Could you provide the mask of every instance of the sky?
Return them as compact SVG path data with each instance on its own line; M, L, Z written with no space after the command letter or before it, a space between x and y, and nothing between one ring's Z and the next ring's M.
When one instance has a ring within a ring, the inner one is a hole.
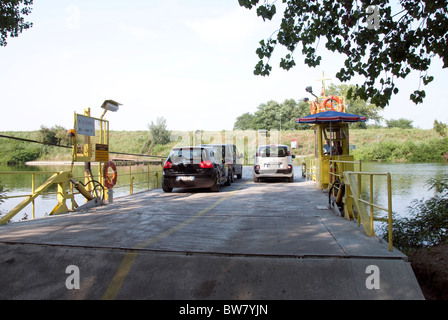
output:
M334 77L344 63L340 56L327 51L321 45L322 63L314 69L304 65L299 51L295 54L296 66L288 72L277 67L284 52L277 49L270 61L273 69L269 77L254 76L253 70L258 58L255 52L260 40L268 38L279 27L282 11L274 17L274 21L264 22L254 11L240 7L237 0L129 0L125 1L99 0L47 0L34 1L33 12L25 19L34 23L32 28L23 32L18 38L7 38L8 45L0 48L0 104L1 108L0 131L21 131L38 130L41 126L52 127L57 125L73 129L75 112L82 114L87 107L91 107L91 116L99 118L104 110L100 108L104 100L112 99L122 104L116 113L107 112L104 118L110 121L110 130L119 131L148 130L148 125L159 117L165 118L168 130L232 130L237 117L246 112L255 112L260 104L273 100L281 102L287 99L299 100L309 96L304 87L313 86L315 92L320 92L322 74L325 72L326 84L342 84ZM424 88L427 96L423 104L416 105L409 100L409 95L419 87L418 73L397 82L400 91L381 114L386 119L406 118L413 121L414 128L431 129L435 119L447 123L448 119L446 92L448 80L448 70L443 68L440 60L434 59L430 73L436 79ZM362 83L360 79L355 79L347 84Z

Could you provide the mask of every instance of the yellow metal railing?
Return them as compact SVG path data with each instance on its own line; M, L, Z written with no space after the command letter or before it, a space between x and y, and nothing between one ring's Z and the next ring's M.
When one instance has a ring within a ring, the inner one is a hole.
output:
M302 169L304 172L304 176L307 182L308 181L315 180L316 178L316 160L313 156L312 158L305 158L302 163ZM304 169L303 167L304 165Z
M74 196L80 194L74 188L73 183L69 183L69 179L72 175L68 172L54 171L9 171L5 172L0 172L0 182L3 175L30 175L30 189L31 193L16 195L7 195L2 197L2 200L21 198L26 198L22 202L3 216L0 216L0 224L6 223L26 206L31 205L32 215L33 220L36 216L36 205L35 201L38 196L56 195L57 201L61 202L60 197L66 197L62 200L71 200L71 210L73 211L77 206ZM149 163L146 165L137 165L140 170L136 171L131 162L125 166L119 166L119 168L129 168L129 173L120 173L118 183L114 190L129 187L129 195L134 194L134 187L141 185L145 185L147 191L151 190L153 185L158 190L160 183L162 168L155 170L151 170L154 166ZM51 178L45 181L41 186L37 187L36 176L51 175L55 177L64 173L64 181L56 180L52 181ZM58 190L54 191L48 190L52 184L58 184ZM80 181L84 181L84 176L72 177L73 180ZM91 179L100 179L99 175L93 175ZM123 184L119 181L129 181L129 184ZM140 171L142 167L146 167L146 171ZM58 212L54 211L54 214L60 213L61 209ZM14 215L10 214L14 209ZM25 206L27 199L28 201Z
M31 196L35 193L36 189L36 175L52 175L58 173L58 171L10 171L8 172L0 172L0 176L7 175L20 175L27 174L31 175L31 194L16 195L10 196L5 196L1 198L4 200L8 199L21 198L25 198ZM34 198L31 202L32 206L32 217L34 220L35 216L35 200ZM44 192L40 195L57 195L57 192ZM0 181L2 180L1 178Z
M329 160L330 164L330 168L333 168L333 170L330 170L330 181L335 181L338 177L341 181L343 178L342 173L346 171L351 171L355 164L359 166L358 172L362 172L362 163L360 160L358 161L332 160Z
M4 216L0 218L0 225L6 223L32 202L33 208L33 217L34 215L34 200L39 196L49 194L48 189L54 185L57 185L57 191L56 195L58 203L57 204L50 213L50 215L54 215L69 211L68 207L66 205L66 200L71 200L73 205L74 200L73 195L73 189L71 193L66 192L69 189L71 173L67 171L61 171L52 174L47 180L36 189L34 179L32 175L32 194L23 196L25 199L17 205ZM37 174L40 172L32 172L29 174ZM6 197L2 197L2 199L12 198L7 196ZM10 174L10 172L6 172L6 174Z
M120 176L119 184L113 188L117 189L129 187L129 195L134 195L134 187L137 186L144 185L146 190L147 191L151 190L151 181L154 181L154 188L157 189L159 188L161 177L162 179L162 166L157 170L151 170L151 167L155 167L149 163L145 165L133 165L131 161L128 164L119 166L119 178ZM141 168L145 167L147 171L132 171L136 167ZM121 169L128 168L130 173L124 173ZM120 183L120 181L129 181L129 184L124 184ZM144 177L137 180L136 177Z
M390 173L361 172L345 172L349 180L353 183L355 176L369 176L369 200L361 199L361 192L352 192L353 199L358 208L358 225L362 223L366 232L370 232L370 235L375 235L373 225L374 221L382 221L388 223L388 237L389 249L391 252L393 248L392 219L392 201L391 178ZM387 183L387 208L374 203L374 196L373 189L374 191L373 183L374 185L373 176L379 176L386 177ZM387 219L381 218L375 218L374 213L374 208L387 212ZM361 204L367 205L370 209L367 216L363 211ZM368 229L366 226L368 222Z
M392 219L392 196L391 177L390 173L364 172L361 171L361 161L346 161L330 160L336 170L330 170L330 175L335 181L337 177L345 186L345 207L346 212L352 210L352 208L346 208L354 206L357 210L358 215L355 215L358 225L362 224L367 235L371 236L375 236L374 227L374 221L388 222L388 237L389 249L391 252L393 248ZM374 176L386 177L387 207L381 206L374 202ZM387 213L387 218L376 218L374 212L375 209L383 211ZM362 185L363 177L368 177L368 190L362 190ZM359 165L359 171L349 171L345 169L349 165ZM362 198L365 193L368 195L368 199Z

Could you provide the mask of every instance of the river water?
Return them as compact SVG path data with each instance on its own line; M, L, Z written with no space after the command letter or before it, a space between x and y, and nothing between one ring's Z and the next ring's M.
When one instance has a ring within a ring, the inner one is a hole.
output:
M438 178L448 173L448 163L397 163L375 162L367 162L362 164L362 172L390 172L392 180L392 193L393 197L392 210L400 216L406 216L410 213L408 208L412 201L430 197L434 195L434 190L429 191L426 183L429 178ZM131 168L127 167L118 167L119 181L114 190L114 197L130 195L130 176L134 177L134 193L147 190L148 186L145 181L148 173L148 166L136 166ZM31 194L31 174L0 174L0 184L4 186L7 191L6 196ZM46 195L36 199L36 217L42 217L49 213L57 203L55 195ZM385 178L375 176L374 202L381 206L387 207L387 191ZM19 167L11 166L0 166L0 172L23 171L58 171L69 170L69 166L38 166L34 167L24 166ZM22 198L8 199L0 205L0 213L6 213L23 200ZM32 210L30 204L23 212L11 220L16 221L23 219L25 215L30 219ZM52 175L50 174L36 175L36 188ZM74 176L83 177L83 166L74 166ZM79 205L86 203L83 197L78 195L74 198ZM149 173L152 177L160 167L151 167ZM367 190L369 185L368 179L363 179L363 190ZM155 187L154 178L149 188ZM97 169L93 166L92 170L95 174ZM70 200L66 204L70 207ZM55 187L50 191L56 191Z
M37 188L42 184L55 172L66 171L70 171L70 165L50 165L28 166L8 166L0 165L0 184L8 191L4 194L9 197L19 195L30 195L32 192L31 184L32 176L29 172L41 172L35 175L35 188ZM114 188L114 198L130 195L131 190L130 186L132 177L133 194L157 187L155 175L156 171L161 178L161 166L133 165L132 167L128 166L118 166L117 169L119 178ZM49 214L57 204L56 194L46 194L36 198L35 203L35 218L43 217ZM19 198L6 199L0 204L0 217L25 199L24 196ZM12 219L13 222L32 218L32 205L30 204ZM84 165L74 166L73 173L74 180L79 181L84 181ZM74 199L79 206L86 203L84 196L77 194ZM94 176L98 176L98 166L93 164L92 167L92 172ZM52 185L47 192L57 192L57 185ZM71 208L71 201L66 201L67 207ZM19 171L24 172L20 174L15 174ZM148 176L150 181L148 186Z
M448 163L396 163L376 162L362 163L362 172L388 172L391 174L392 188L392 210L400 217L409 216L409 208L413 200L418 200L430 198L435 194L435 190L429 190L427 183L428 179L433 178L438 178L448 174ZM375 184L374 197L381 206L387 207L387 184L385 178L375 177ZM367 178L363 182L363 190L369 189Z

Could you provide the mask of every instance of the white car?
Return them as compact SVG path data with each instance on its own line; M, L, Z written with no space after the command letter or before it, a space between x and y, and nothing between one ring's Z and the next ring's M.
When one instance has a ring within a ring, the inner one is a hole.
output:
M254 182L259 182L260 179L265 178L288 178L289 183L294 181L293 166L293 160L295 156L291 154L288 146L284 145L262 145L257 148L254 167Z

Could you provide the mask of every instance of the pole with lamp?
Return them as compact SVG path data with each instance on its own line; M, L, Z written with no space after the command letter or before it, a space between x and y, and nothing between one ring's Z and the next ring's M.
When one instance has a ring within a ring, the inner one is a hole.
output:
M100 119L103 120L104 117L107 111L116 112L118 111L121 104L113 100L105 100L101 106L104 110L103 114L102 114ZM106 186L107 190L106 195L106 199L107 199L109 203L113 202L113 186ZM107 172L103 172L103 168L101 168L101 162L99 162L99 173L100 179L101 181L105 181L108 177L107 176ZM109 137L104 137L100 136L100 141L107 141L107 145L108 145ZM104 123L100 122L101 127L100 134L103 134L104 130L103 129L103 124ZM109 157L107 153L107 164L110 164ZM107 136L109 132L108 128L107 127Z

